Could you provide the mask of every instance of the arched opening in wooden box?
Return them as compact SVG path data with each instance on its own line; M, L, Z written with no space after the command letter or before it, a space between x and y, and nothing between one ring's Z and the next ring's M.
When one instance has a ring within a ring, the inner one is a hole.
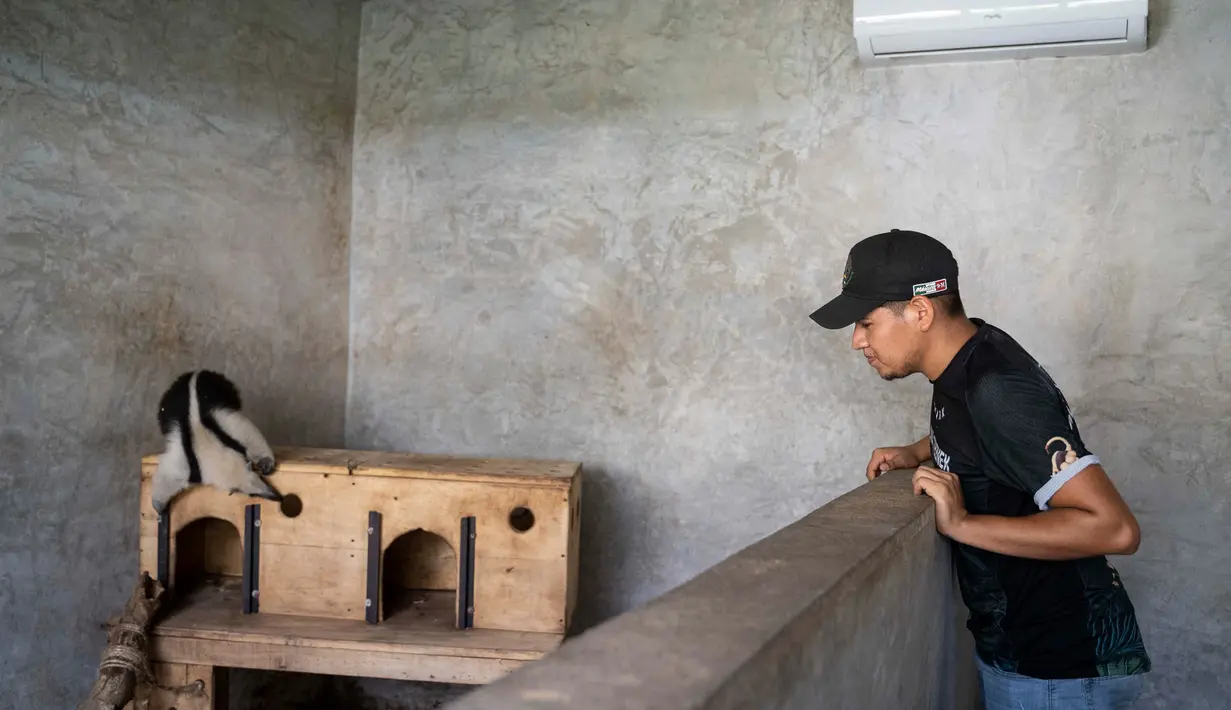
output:
M398 622L426 623L450 628L455 625L457 562L455 551L442 536L418 529L400 535L390 543L383 554L381 620L392 619Z
M243 567L243 549L241 535L234 525L228 521L207 516L188 524L176 534L172 585L176 599L184 599L201 590L219 591L225 587L238 587L242 581Z

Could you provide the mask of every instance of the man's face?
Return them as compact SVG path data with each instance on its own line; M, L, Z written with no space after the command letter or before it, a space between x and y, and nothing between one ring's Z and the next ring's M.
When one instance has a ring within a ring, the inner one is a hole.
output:
M917 371L920 335L910 308L900 316L883 307L879 307L855 323L852 339L852 347L862 352L869 363L885 381L903 378Z

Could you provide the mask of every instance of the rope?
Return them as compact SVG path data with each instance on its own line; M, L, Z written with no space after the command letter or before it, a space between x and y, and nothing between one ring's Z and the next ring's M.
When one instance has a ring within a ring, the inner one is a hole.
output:
M153 677L148 668L148 660L142 651L127 645L109 645L106 649L102 660L99 665L99 670L118 669L133 672L137 677L145 680Z
M142 640L145 640L145 633L143 628L137 624L129 622L118 622L114 627L120 631L133 634Z
M177 694L190 693L194 695L204 695L204 683L200 680L181 686L173 686L165 685L157 681L150 667L147 654L136 646L116 643L107 645L99 666L99 671L115 669L132 672L138 680ZM129 623L120 623L115 626L121 631L133 634L142 642L145 638L145 633L140 626Z

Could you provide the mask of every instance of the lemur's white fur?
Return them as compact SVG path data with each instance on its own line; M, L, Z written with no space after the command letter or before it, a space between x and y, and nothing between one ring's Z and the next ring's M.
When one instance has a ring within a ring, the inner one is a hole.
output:
M165 440L165 448L154 475L151 498L155 511L161 514L176 495L191 486L208 485L230 493L239 493L278 501L282 496L261 476L273 473L275 462L271 448L255 425L241 412L238 391L223 375L208 371L193 371L180 376L164 394L160 403L159 421ZM198 473L198 480L194 480L194 468Z

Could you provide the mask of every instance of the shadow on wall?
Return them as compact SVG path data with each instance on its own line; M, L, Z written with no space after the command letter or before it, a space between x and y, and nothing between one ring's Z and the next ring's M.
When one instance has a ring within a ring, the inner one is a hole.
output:
M617 612L617 603L609 597L609 591L618 587L611 578L614 570L623 568L619 561L610 559L612 555L628 553L625 546L608 544L611 538L620 527L620 516L616 509L617 495L614 478L601 467L585 466L583 483L577 604L568 636L572 637L599 623Z
M1149 17L1147 29L1148 40L1147 50L1152 49L1167 32L1171 24L1173 0L1149 0Z
M40 73L68 67L79 77L106 91L118 86L150 103L168 101L192 107L202 133L224 133L223 127L238 119L283 127L290 132L310 125L313 129L336 130L345 124L354 90L353 60L339 64L333 52L305 51L305 46L318 48L348 43L348 34L359 35L359 2L323 8L321 3L310 3L291 18L282 0L258 0L228 4L222 11L208 4L174 2L152 11L137 3L106 3L27 2L7 4L5 21L0 24L0 44L10 51L33 59ZM299 82L331 96L332 100L307 104L284 100L287 83ZM110 56L122 56L124 61L89 61ZM254 166L269 157L253 155Z
M582 489L579 574L577 606L567 636L573 637L645 601L620 594L629 590L628 580L618 577L632 570L645 580L663 579L660 562L663 547L670 547L673 542L660 543L654 532L656 511L675 502L670 492L652 488L631 470L613 471L601 465L587 463L584 467L584 481Z

